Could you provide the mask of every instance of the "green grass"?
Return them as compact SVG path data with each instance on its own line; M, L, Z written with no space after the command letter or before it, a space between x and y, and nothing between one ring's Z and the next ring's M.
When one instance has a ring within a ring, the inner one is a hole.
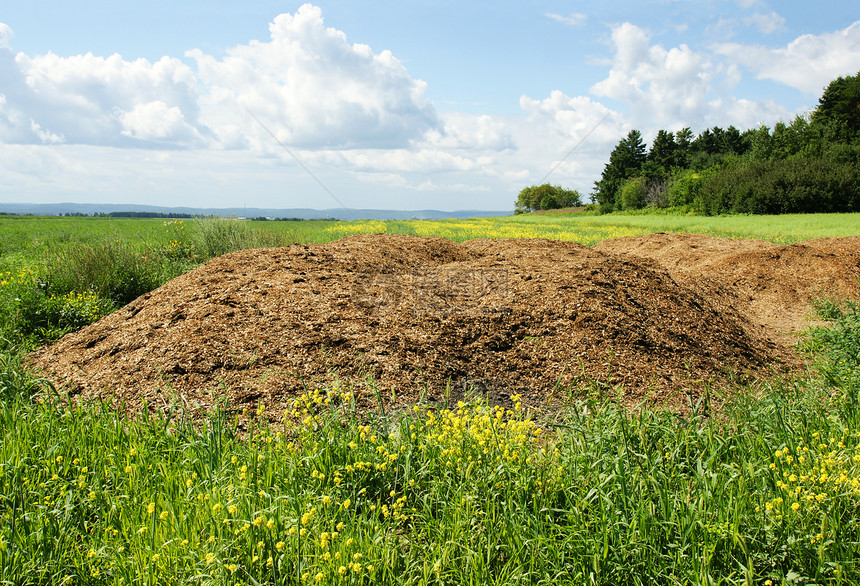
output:
M739 387L717 414L702 405L687 419L645 408L626 412L604 402L573 403L553 420L534 421L520 406L505 412L475 400L445 409L421 405L404 413L355 413L355 396L374 388L313 388L283 421L269 424L260 412L227 414L219 409L192 425L178 406L161 416L124 417L105 404L77 404L22 367L22 352L108 313L141 286L146 289L219 253L241 248L333 239L348 232L377 231L443 235L457 240L497 236L547 236L590 243L606 237L661 231L683 231L763 238L786 243L814 237L856 234L856 216L753 217L603 216L529 216L438 222L265 222L28 218L0 219L0 543L0 583L23 584L337 584L851 584L860 582L860 421L858 408L860 323L856 302L821 301L818 311L832 326L811 330L803 346L815 357L809 376Z
M0 216L0 257L22 253L31 256L43 253L55 246L71 243L90 243L95 239L108 238L121 239L143 247L155 248L167 245L183 232L178 226L186 226L191 233L196 225L203 224L207 226L228 221L255 229L262 226L279 225L279 243L304 242L316 241L323 227L332 223L325 221L288 222L256 222L237 220L190 219L178 220L97 217L4 216Z
M606 238L660 232L703 233L718 236L761 239L786 244L812 238L860 235L860 214L820 214L765 216L703 216L639 214L526 214L517 216L463 220L421 221L391 221L361 220L353 222L312 221L296 222L257 222L237 220L180 220L109 218L24 217L0 216L0 261L38 258L57 248L77 243L89 244L96 240L122 240L142 250L157 250L171 247L175 241L184 247L194 246L200 260L233 248L284 245L299 242L326 242L346 234L381 232L444 236L460 241L472 238L523 237L557 238L590 244Z
M852 299L842 303L835 303L827 299L818 303L817 310L821 318L833 321L834 327L819 327L812 329L805 343L805 349L820 356L817 365L824 380L831 386L845 390L849 394L845 397L853 407L857 409L858 399L857 392L860 388L860 304Z
M851 236L860 234L860 214L824 214L769 216L726 216L714 217L681 215L571 214L526 214L515 216L461 220L421 221L377 221L338 222L320 226L321 233L335 237L348 234L382 232L444 237L457 241L479 238L546 238L573 241L590 245L605 239L662 232L702 233L722 237L762 239L782 244L789 244L812 238ZM266 223L265 229L279 230L282 226L277 223Z
M588 215L578 220L568 215L556 216L533 215L514 217L511 221L533 222L539 224L565 224L574 221L584 226L614 226L640 230L644 233L666 232L699 233L720 237L761 239L781 244L792 244L799 241L815 238L855 236L860 234L860 214L797 214L758 216L745 215L733 216L706 216L639 214Z
M105 405L67 406L66 401L31 401L23 388L0 406L0 579L13 583L156 583L549 584L673 584L856 583L860 576L860 421L841 389L798 379L741 393L718 417L693 416L687 419L648 410L627 413L602 403L574 404L555 421L533 422L517 403L508 412L474 401L439 410L423 405L395 416L356 414L351 389L321 389L302 397L281 424L267 424L255 413L228 418L216 410L202 427L185 422L180 411L166 417L122 418ZM239 439L238 420L251 421L249 436Z

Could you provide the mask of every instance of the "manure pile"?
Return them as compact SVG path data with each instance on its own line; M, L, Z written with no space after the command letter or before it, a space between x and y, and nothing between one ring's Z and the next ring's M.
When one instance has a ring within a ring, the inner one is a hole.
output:
M605 253L636 259L652 259L668 271L673 278L711 298L729 303L754 323L762 326L769 337L785 345L793 345L798 339L797 335L809 326L814 315L809 301L828 296L839 298L857 297L860 288L860 237L816 239L785 246L765 241L718 238L696 234L661 234L613 239L598 243L594 248Z
M860 239L822 240L785 247L754 241L729 240L690 235L655 235L604 243L592 248L572 243L538 240L476 240L459 244L445 239L392 235L358 235L325 244L243 251L219 257L143 296L122 309L30 356L33 364L53 380L86 397L98 397L136 408L145 398L153 409L176 403L189 407L208 405L225 398L233 409L264 403L274 416L297 394L337 380L356 389L364 405L378 400L367 381L372 378L383 401L401 404L459 399L468 388L505 405L516 392L532 407L548 406L568 396L568 388L584 393L623 389L622 401L629 404L645 401L683 409L689 389L702 389L696 381L726 382L732 376L754 373L795 360L783 335L809 317L808 296L829 290L856 295L860 269Z

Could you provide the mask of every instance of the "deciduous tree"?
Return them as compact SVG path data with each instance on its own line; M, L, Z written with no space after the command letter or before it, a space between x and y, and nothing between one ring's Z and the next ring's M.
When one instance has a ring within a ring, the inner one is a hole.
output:
M578 191L565 189L558 185L554 186L547 183L537 186L530 186L525 188L519 193L515 208L516 214L537 210L560 209L582 205L581 196Z

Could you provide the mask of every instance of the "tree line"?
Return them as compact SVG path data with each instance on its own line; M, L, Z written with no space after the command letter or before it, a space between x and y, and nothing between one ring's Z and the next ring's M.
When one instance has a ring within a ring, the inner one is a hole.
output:
M828 85L814 110L806 116L797 116L791 123L777 122L772 129L764 125L741 132L733 126L708 128L695 136L689 127L674 132L660 130L648 148L638 130L632 130L615 147L592 194L602 213L651 207L662 208L672 207L709 215L728 213L770 214L828 212L860 212L860 75L840 77Z

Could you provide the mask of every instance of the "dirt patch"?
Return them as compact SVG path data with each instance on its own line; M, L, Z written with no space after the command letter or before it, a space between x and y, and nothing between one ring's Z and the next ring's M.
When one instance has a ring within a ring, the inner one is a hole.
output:
M774 323L760 321L767 303L787 299L773 292L791 282L797 299L819 284L797 285L820 262L858 271L858 241L806 243L807 249L661 234L592 248L570 243L540 240L479 240L458 244L445 239L390 235L358 235L325 244L237 252L216 258L84 329L32 355L32 362L56 381L86 395L138 406L144 398L153 407L177 402L193 408L226 398L233 407L266 405L275 416L291 397L334 379L362 390L363 402L456 401L469 387L505 405L513 393L521 393L529 405L545 407L574 394L622 392L624 403L648 402L682 409L704 380L717 384L791 360L791 355L774 337ZM759 276L722 265L737 262L738 255L760 263L759 272L775 271L771 286L755 289ZM824 283L850 290L852 273L845 269ZM773 315L808 312L798 301L790 308L774 307ZM805 258L804 273L789 276L795 258ZM771 297L738 302L758 291L767 291ZM707 271L708 286L698 286L695 274ZM766 262L778 250L783 263ZM750 248L730 253L731 243ZM724 253L725 264L713 259Z

